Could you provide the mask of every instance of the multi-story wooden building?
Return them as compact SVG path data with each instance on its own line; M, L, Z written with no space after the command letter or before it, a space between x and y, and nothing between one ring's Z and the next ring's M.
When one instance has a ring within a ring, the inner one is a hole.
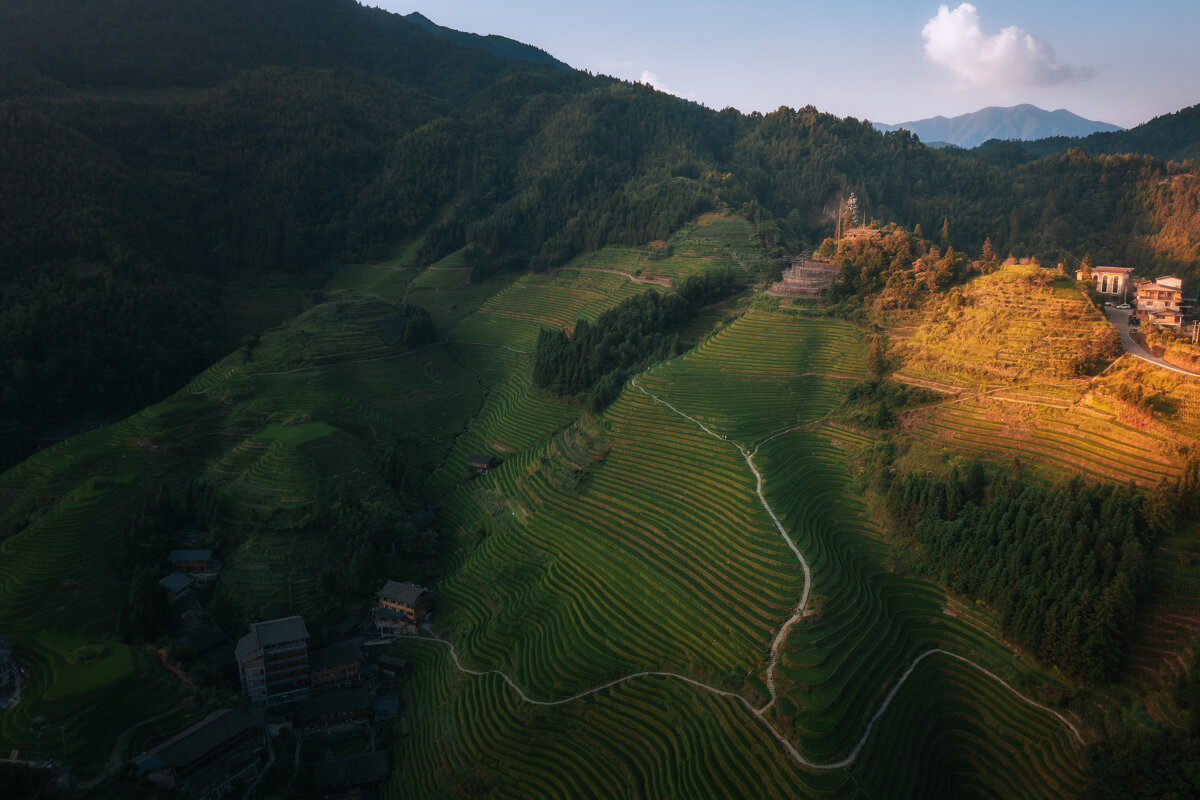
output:
M134 764L156 787L194 798L215 798L230 793L238 783L251 781L259 775L265 761L266 739L263 710L259 709L227 709L217 711L133 760Z
M222 565L211 549L177 549L171 551L168 556L168 561L173 570L190 575L198 581L206 581L215 579L219 574Z
M352 685L361 681L360 670L362 660L360 642L351 641L313 651L309 657L311 688L315 690L321 690Z
M1154 324L1177 328L1181 326L1183 318L1181 307L1182 299L1182 280L1172 276L1165 276L1152 281L1143 281L1137 285L1137 297L1136 312L1138 319Z
M350 729L367 727L371 723L372 702L366 687L359 687L302 700L296 705L295 720L297 728L304 733L343 731Z
M307 641L309 637L303 618L298 615L252 624L251 632L239 640L235 649L243 691L252 704L268 706L291 702L309 696L310 680Z
M378 594L378 604L372 613L376 627L382 634L389 635L412 632L426 620L433 596L428 590L410 582L388 581Z

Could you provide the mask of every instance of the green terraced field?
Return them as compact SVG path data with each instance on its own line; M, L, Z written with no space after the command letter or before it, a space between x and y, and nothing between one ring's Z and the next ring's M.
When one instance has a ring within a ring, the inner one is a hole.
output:
M535 700L559 700L645 670L678 673L765 706L772 636L796 605L803 589L801 569L754 494L754 477L737 445L763 441L754 459L765 475L764 492L813 568L813 596L806 613L784 640L776 680L780 695L765 717L815 762L839 761L855 748L885 695L919 654L939 646L973 659L1025 691L1036 678L972 615L947 614L948 599L936 585L897 576L861 502L849 496L844 450L867 440L860 433L821 424L864 372L862 336L845 323L755 312L733 323L693 352L649 370L636 383L679 411L632 387L599 419L577 424L523 452L513 452L493 474L460 485L445 502L448 516L486 534L439 587L438 631L453 641L466 668L503 671ZM873 796L894 781L906 797L947 790L1015 798L1036 784L1067 795L1080 780L1080 752L1066 727L968 665L938 655L917 668L873 730L884 743L919 732L897 750L916 749L921 758L892 759L875 745L852 770L804 771L742 703L668 677L638 677L550 709L523 703L499 677L457 674L437 643L404 643L400 651L421 665L406 700L412 710L396 757L414 769L389 787L388 797L476 791L496 797L573 796Z
M753 282L765 275L770 267L770 260L764 256L749 223L743 218L734 215L713 213L705 215L672 236L668 241L643 247L613 246L582 254L571 261L567 267L594 270L611 270L645 279L666 282L702 272L727 269L739 274L748 282Z
M326 285L326 290L346 290L375 296L390 301L403 299L409 283L421 273L415 269L377 265L351 265L343 268L337 272Z

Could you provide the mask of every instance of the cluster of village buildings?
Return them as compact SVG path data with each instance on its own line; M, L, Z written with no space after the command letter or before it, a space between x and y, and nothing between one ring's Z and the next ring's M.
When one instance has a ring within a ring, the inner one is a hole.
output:
M433 595L413 583L388 581L378 593L368 619L351 618L332 630L333 644L313 649L305 619L296 615L256 623L234 646L212 625L188 631L180 639L194 649L206 665L231 677L234 669L249 707L220 709L131 761L152 786L194 798L219 797L257 779L266 768L270 726L289 725L300 738L369 737L373 745L376 724L397 717L399 696L378 693L379 677L394 678L406 668L402 659L386 655L366 664L362 634L372 630L382 638L415 633L428 617ZM390 761L385 750L373 750L314 764L314 781L321 798L366 797L390 774ZM167 557L174 571L160 582L172 600L185 602L196 583L212 580L220 573L220 563L211 550L175 550Z
M1106 296L1121 297L1123 301L1133 300L1131 307L1133 318L1140 323L1147 323L1177 329L1181 327L1188 307L1182 291L1182 280L1173 276L1165 276L1154 279L1139 280L1133 274L1133 267L1099 266L1091 268L1092 276L1097 292ZM1078 280L1086 279L1081 270L1075 274ZM1131 287L1134 293L1130 298ZM1131 305L1124 301L1122 305Z

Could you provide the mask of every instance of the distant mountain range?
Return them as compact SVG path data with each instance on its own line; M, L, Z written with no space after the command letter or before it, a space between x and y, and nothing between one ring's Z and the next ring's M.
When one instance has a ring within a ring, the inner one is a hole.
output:
M944 143L970 149L991 139L1034 140L1057 136L1080 137L1099 132L1122 131L1121 127L1103 122L1085 119L1064 109L1048 111L1029 104L1022 104L1011 107L988 107L978 111L949 118L942 116L890 125L877 123L874 127L885 132L903 128L917 135L926 144Z

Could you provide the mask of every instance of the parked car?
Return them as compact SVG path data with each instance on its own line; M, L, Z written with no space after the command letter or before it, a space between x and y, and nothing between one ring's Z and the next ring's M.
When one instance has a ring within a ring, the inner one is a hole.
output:
M1131 307L1131 305L1127 303L1123 303L1116 306L1117 309L1125 310L1129 310Z

